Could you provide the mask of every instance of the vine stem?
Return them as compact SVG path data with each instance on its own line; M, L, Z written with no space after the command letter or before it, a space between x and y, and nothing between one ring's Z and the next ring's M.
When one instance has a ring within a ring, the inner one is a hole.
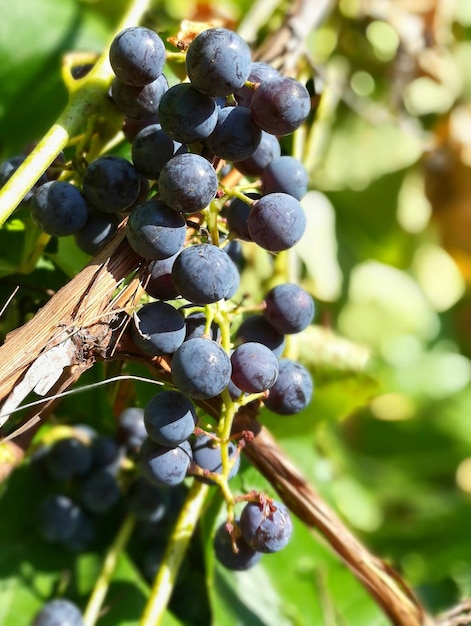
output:
M98 618L113 574L116 568L119 557L129 540L135 526L135 518L129 514L125 519L113 543L110 547L104 560L101 572L95 584L84 614L83 620L84 626L94 626Z
M32 187L60 153L67 145L70 138L79 132L84 121L104 103L109 85L114 75L108 59L108 45L106 51L102 54L93 68L87 76L77 81L70 94L69 101L63 112L0 191L0 226L3 225L21 201L27 191ZM127 12L117 28L116 33L127 27L138 24L151 5L152 0L133 0Z
M194 480L180 513L170 538L161 564L153 585L149 599L138 626L158 626L163 618L177 577L180 566L200 516L210 486Z

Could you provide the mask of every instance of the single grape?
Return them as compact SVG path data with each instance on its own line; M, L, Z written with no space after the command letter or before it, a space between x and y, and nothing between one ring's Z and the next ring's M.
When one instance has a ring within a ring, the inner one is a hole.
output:
M217 107L214 99L199 92L188 83L180 83L169 88L163 96L159 104L158 117L164 131L173 139L184 144L193 143L204 139L209 136L214 129L217 122Z
M205 338L193 338L184 342L174 354L172 360L172 379L177 388L190 397L196 399L206 399L218 396L229 383L231 372L231 366L229 357L223 348L213 340Z
M31 626L83 626L84 623L81 612L75 604L65 599L56 599L46 603L35 616Z
M249 82L257 84L270 81L280 77L280 73L272 66L264 62L254 61L251 66L249 75L247 79ZM244 85L234 92L234 96L239 106L250 107L254 90L251 86Z
M80 487L80 500L84 507L92 513L101 514L106 512L112 508L118 501L121 495L120 488L115 475L105 468L94 471L85 478Z
M118 429L117 433L119 442L125 446L128 451L135 452L140 449L143 442L147 438L147 433L144 424L144 409L137 407L130 407L123 410L119 415L117 419L117 423Z
M291 538L293 529L292 522L288 510L285 505L278 501L272 500L273 501L255 502L248 502L243 509L240 518L240 529L245 540L254 550L264 553L272 553L277 552L285 547Z
M181 295L186 299L195 304L208 304L225 298L233 287L234 275L233 263L229 256L221 249L211 244L197 244L185 248L175 260L172 270L172 275L175 286Z
M250 110L244 107L227 106L219 109L217 123L213 131L205 140L205 144L210 151L220 158L229 161L237 161L249 158L255 152L261 141L261 129L253 122Z
M150 482L143 476L138 476L131 484L126 495L126 503L129 510L139 521L145 522L149 522L154 524L162 520L167 514L170 504L170 498L168 490L162 488L155 485Z
M264 401L264 405L271 411L280 415L291 415L299 412L307 407L311 399L313 391L313 381L308 371L298 362L288 359L281 359L279 363L279 374L276 382L270 390L268 396Z
M53 480L60 481L67 481L79 476L83 476L90 470L92 463L92 457L91 448L76 437L67 437L58 440L51 445L46 461L47 467L50 475Z
M311 106L310 95L306 88L296 79L289 77L282 77L262 83L254 92L251 103L252 116L256 124L262 129L269 133L281 136L291 134L307 119Z
M143 286L146 293L154 298L162 300L171 300L176 298L179 294L173 282L172 275L173 264L179 253L177 253L165 259L152 261L148 266L146 274L142 279Z
M239 160L234 164L235 168L245 176L252 177L257 177L261 175L265 167L274 159L281 156L281 149L280 144L276 136L270 134L263 130L261 134L261 139L254 153L246 159Z
M174 353L178 349L185 339L185 320L182 313L169 304L161 301L148 303L143 305L133 317L132 336L137 347L143 352L152 356L157 356Z
M198 337L204 337L204 334L206 326L206 315L202 312L193 312L187 316L185 320L186 332L185 340ZM219 325L214 320L211 324L209 331L209 338L215 341L219 342L221 338L221 333Z
M239 327L236 334L236 339L240 342L259 342L267 346L279 358L283 352L285 344L285 339L284 335L280 333L260 315L251 315L245 319Z
M243 86L249 75L251 67L251 51L245 41L236 33L224 28L211 28L200 33L192 42L187 50L186 61L186 67L187 73L193 86L204 94L216 97L229 95Z
M88 206L85 198L81 191L72 184L65 181L50 181L40 186L33 195L30 204L31 216L33 220L43 231L52 236L67 236L77 233L85 226L88 216Z
M167 205L176 211L186 213L198 212L207 206L216 195L218 187L217 175L211 163L203 157L194 153L184 153L176 156L169 160L163 168L158 179L160 197Z
M224 246L224 250L229 256L235 265L238 270L240 270L244 262L244 258L241 243L236 239L232 239L228 244Z
M223 470L221 448L220 444L207 435L203 434L197 436L192 443L193 456L193 460L201 469L214 474L221 474ZM229 472L228 479L230 479L237 474L240 466L240 455L238 454L237 445L232 441L228 441L228 449L229 459L234 460L234 464ZM195 478L200 481L211 485L215 482L209 477L204 477L196 474Z
M132 159L133 163L139 172L150 179L157 180L161 171L167 162L176 154L180 154L187 151L187 147L183 144L176 142L165 133L159 124L153 124L144 128L138 132L132 143Z
M85 514L80 516L80 522L70 537L63 542L64 547L71 552L78 554L84 552L89 549L96 536L96 527L93 520Z
M161 446L148 437L143 444L141 450L140 460L143 473L150 482L158 486L166 486L171 487L180 484L185 478L192 459L192 453L191 446L187 440L174 447Z
M96 254L107 242L111 240L118 228L118 220L116 214L108 214L98 211L91 211L88 215L87 220L83 227L74 235L75 241L78 247L87 254L92 255Z
M225 521L217 529L213 541L213 547L217 560L227 569L237 571L244 571L249 569L258 563L262 557L262 553L254 550L245 540L241 535L236 537L235 544L238 552L234 552L232 539L230 534L227 530ZM236 520L234 525L238 526L238 520Z
M253 241L266 250L276 252L291 248L302 238L306 225L306 218L303 208L297 199L285 193L272 193L264 196L254 204L248 217L248 230Z
M186 224L184 219L161 200L152 199L135 206L130 215L126 227L126 234L129 244L138 255L150 260L159 260L168 258L178 253L183 247L186 236Z
M261 173L260 177L262 182L262 187L264 195L276 192L281 192L289 194L299 200L304 196L307 190L308 182L308 174L303 164L298 160L290 156L280 156L271 160Z
M278 359L270 349L261 343L255 342L248 342L242 344L236 348L231 356L232 373L231 378L234 384L243 391L250 393L256 393L264 391L272 387L275 382L278 375Z
M92 465L93 469L106 469L112 472L117 472L123 456L123 452L121 448L113 437L105 435L100 435L91 440Z
M157 113L161 98L168 89L168 83L165 76L161 74L152 82L143 86L135 86L127 84L116 78L112 81L110 91L112 100L119 111L123 113L129 118L140 120L152 119Z
M264 318L279 332L285 334L289 334L301 332L311 323L314 316L314 302L310 294L299 286L293 283L285 283L276 286L269 291L265 298L265 308L263 312Z
M193 404L188 398L178 391L168 390L159 393L152 397L146 406L144 413L144 421L148 435L152 439L157 443L166 446L173 447L188 439L194 430L197 420L195 409Z
M232 199L226 209L226 213L227 223L231 232L239 239L246 241L251 241L251 237L249 232L247 223L249 214L251 209L251 205L236 197ZM253 200L259 200L262 196L257 193L247 193L246 195Z
M160 37L153 31L144 27L136 26L126 28L116 35L111 44L109 54L110 63L115 74L121 81L130 85L141 86L152 82L162 73L165 61L166 54L164 45Z
M82 508L67 496L60 494L54 494L45 498L39 506L37 527L40 535L45 541L56 543L64 543L70 538L79 527L83 513Z
M233 262L231 257L228 255L230 262L229 268L230 272L227 277L227 285L228 287L227 292L224 297L228 300L233 298L236 294L239 287L240 281L240 276L239 271L235 263ZM223 251L227 254L226 250Z
M130 207L137 199L140 189L140 180L138 172L132 164L124 158L116 155L106 155L97 158L88 165L83 178L83 192L88 202L97 209L105 212L118 213Z

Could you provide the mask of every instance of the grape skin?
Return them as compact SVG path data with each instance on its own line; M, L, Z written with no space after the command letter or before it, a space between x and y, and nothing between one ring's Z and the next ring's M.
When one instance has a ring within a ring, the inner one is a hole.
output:
M286 193L301 201L307 190L308 182L308 174L304 166L299 160L289 156L280 156L271 160L261 173L262 188L265 195L270 193L279 192Z
M262 83L255 91L251 103L251 109L254 121L259 127L269 133L280 136L291 134L307 119L311 106L310 95L306 88L298 81L290 77L282 77Z
M79 527L83 513L80 507L67 496L60 494L54 494L45 498L40 505L38 513L38 530L41 537L48 542L64 543L69 540Z
M284 349L285 343L284 335L280 333L260 315L251 315L244 320L238 329L236 335L237 340L245 342L254 341L260 342L270 348L277 357L280 357Z
M272 66L264 62L256 61L252 63L249 75L247 80L256 84L270 81L280 77L280 73ZM234 96L239 106L250 107L252 99L254 93L254 89L245 85L238 89L234 92Z
M109 54L110 63L115 74L121 81L130 85L141 86L148 84L155 80L163 71L166 56L164 44L157 33L145 27L136 26L126 28L116 35L111 44Z
M138 476L131 484L126 495L126 500L127 506L130 511L139 521L152 523L156 523L163 519L168 511L170 500L168 491L151 483L144 476Z
M80 249L87 254L93 255L111 239L116 232L118 227L118 218L113 214L108 214L98 211L91 211L88 216L85 224L74 236L75 242Z
M186 153L175 156L166 163L161 172L158 180L160 196L165 203L175 211L186 213L193 213L198 212L207 206L215 197L218 189L218 181L216 173L210 162L200 155L193 153Z
M152 356L159 356L173 353L178 349L185 339L185 322L184 317L181 312L177 310L169 304L161 301L144 304L135 315L134 313L133 324L131 328L133 340L138 348L143 352Z
M209 304L225 298L234 286L234 264L228 255L221 249L211 244L197 244L184 249L175 260L172 270L173 281L180 294L186 299L195 304Z
M33 194L30 207L32 219L43 231L52 236L66 236L75 234L85 226L88 216L88 207L85 197L77 187L65 181L49 181L40 186Z
M222 159L230 161L237 161L245 159L253 155L260 143L261 139L261 130L252 120L251 113L249 109L242 107L237 107L227 106L219 109L217 123L213 131L205 141L206 146L217 156Z
M211 98L199 92L188 83L180 83L169 88L161 99L158 110L158 117L164 131L173 139L179 142L188 144L203 140L210 135L216 125L218 116L216 102Z
M178 253L183 247L186 236L186 223L182 216L178 214L160 200L151 199L136 206L130 214L126 228L126 234L129 244L138 255L149 260L160 260L168 258Z
M92 463L92 455L90 447L75 437L67 437L58 440L52 445L46 459L46 464L49 473L52 479L58 481L67 481L79 476L83 476L90 470Z
M140 182L138 172L130 162L123 158L115 155L106 155L96 159L89 164L85 172L82 188L87 201L97 209L105 212L118 213L130 207L137 199L140 189Z
M245 241L252 241L247 225L248 217L251 209L251 205L236 197L232 199L227 207L226 212L227 223L232 233L239 239ZM246 195L253 200L257 200L261 198L261 195L256 193L247 193Z
M195 312L188 315L185 320L186 332L185 340L198 337L203 337L206 325L206 315L202 312ZM210 328L210 338L215 341L219 341L221 337L221 333L219 325L212 321Z
M107 468L103 468L94 471L85 478L80 488L80 500L84 507L92 513L100 514L104 513L113 507L118 501L120 497L120 489L116 477Z
M229 382L231 373L231 366L229 357L222 347L213 340L205 338L192 338L183 343L173 356L172 361L172 379L177 388L187 395L195 399L207 399L217 396L225 389Z
M168 83L165 76L162 74L152 82L143 86L135 86L129 85L116 78L112 81L110 90L112 99L116 107L128 117L138 120L144 120L153 118L156 114L162 97L168 89Z
M311 399L313 391L313 381L308 371L300 363L287 359L281 359L279 363L279 374L276 382L270 390L268 396L264 401L264 405L272 412L281 415L294 415L307 407Z
M178 391L168 390L157 394L151 398L146 407L144 413L144 423L149 437L159 444L170 447L175 446L189 438L193 431L197 421L197 418L193 403Z
M157 299L164 300L171 300L176 298L179 294L173 283L172 274L172 270L173 264L179 253L176 253L170 257L159 260L155 260L149 264L147 274L143 279L143 286L147 294Z
M243 536L248 545L258 552L267 553L272 553L277 552L285 547L288 543L292 535L293 528L288 509L280 502L273 500L269 503L248 502L242 511L240 518L240 528Z
M227 569L235 571L244 571L249 569L258 563L262 557L262 553L256 551L250 547L242 536L237 537L236 544L238 551L234 553L231 536L226 529L226 524L224 521L217 529L213 541L213 547L217 560ZM234 525L238 526L238 520L236 520Z
M56 599L46 603L36 615L32 623L32 626L83 626L84 622L80 611L76 605L69 601L64 599Z
M211 437L205 434L197 436L192 443L193 457L193 462L202 469L215 474L221 474L223 469L222 463L221 446ZM240 455L237 456L227 478L230 479L237 474L240 466ZM233 459L237 453L237 446L233 441L229 441L228 448L229 459ZM196 474L195 477L198 481L211 485L215 483L210 477L206 477Z
M291 248L299 241L304 233L306 225L306 218L303 208L297 199L285 193L272 193L264 196L254 204L248 217L248 230L253 241L266 250L273 252L277 252Z
M140 457L142 471L148 480L154 485L171 487L180 484L186 476L192 457L192 451L189 442L185 441L175 447L170 447L162 446L156 443L152 439L147 438L142 445Z
M165 165L174 155L187 151L187 147L183 144L176 142L167 135L159 124L151 124L138 132L132 143L132 151L131 156L134 165L139 172L148 179L157 180L161 171Z
M144 409L137 407L130 407L123 410L119 415L117 419L118 429L118 441L124 445L129 451L134 452L138 450L147 436L147 433L143 422Z
M257 342L248 342L242 344L236 348L231 356L232 373L231 378L234 384L243 391L250 393L256 393L265 391L274 385L278 374L278 360L272 351L266 346Z
M312 322L314 315L314 302L310 294L294 283L285 283L276 286L269 291L265 298L265 308L263 312L264 318L279 332L285 334L291 334L300 332L306 328Z
M250 49L245 41L236 33L224 28L211 28L200 33L192 42L187 50L186 61L186 67L187 73L193 86L204 94L215 97L227 96L243 86L249 75L252 63Z
M277 137L262 130L260 143L253 154L247 158L234 163L235 168L245 176L252 177L256 177L261 175L265 167L274 159L281 156L281 148Z

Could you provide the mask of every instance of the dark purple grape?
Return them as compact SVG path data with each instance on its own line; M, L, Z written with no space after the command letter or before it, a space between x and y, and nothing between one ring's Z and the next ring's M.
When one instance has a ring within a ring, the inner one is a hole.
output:
M236 238L224 246L224 250L229 256L237 268L240 269L243 263L244 258L243 255L241 243Z
M251 67L251 51L247 44L236 32L223 28L212 28L202 32L193 40L188 49L186 57L186 69L192 85L204 94L216 97L229 95L243 86L249 75Z
M178 253L183 247L186 236L186 224L184 218L160 200L152 199L134 206L126 226L126 233L129 244L138 255L150 260L159 260L168 258Z
M193 460L201 469L214 474L221 474L223 470L221 450L220 444L207 435L203 434L197 436L192 443L193 456ZM234 459L234 464L229 473L228 480L237 474L240 466L240 456L237 452L237 446L233 441L229 441L228 446L228 452L230 460ZM200 481L211 485L215 482L209 477L204 477L196 474L195 478Z
M175 353L172 359L172 379L177 388L192 398L199 399L207 399L219 395L228 384L230 379L231 367L229 356L219 344L210 339L204 338L195 338L185 341Z
M92 466L95 469L106 469L112 472L117 472L123 455L123 451L114 438L106 435L100 435L91 440Z
M69 601L64 599L56 599L46 603L35 616L31 626L83 626L84 624L82 614L76 605Z
M246 241L251 241L251 237L249 232L247 223L249 214L251 209L251 205L236 197L232 199L227 207L226 212L227 223L231 232L239 239ZM247 193L246 195L251 199L256 200L260 199L262 196L256 193Z
M256 177L260 176L265 167L274 159L281 155L281 148L277 137L266 132L262 130L261 139L254 153L246 159L240 160L234 163L235 168L245 176L252 177Z
M253 241L266 250L276 252L291 248L299 241L304 233L306 225L306 218L303 208L297 199L285 193L272 193L264 196L253 205L248 218L248 230Z
M147 435L143 419L144 413L144 409L137 407L130 407L123 410L119 415L117 419L118 431L118 441L126 447L128 451L135 452L139 450Z
M261 343L255 342L248 342L242 344L236 348L231 356L232 373L231 378L234 384L243 391L250 393L256 393L265 391L273 386L276 380L278 373L278 359L270 349Z
M122 157L114 155L106 155L96 159L87 166L83 180L83 192L88 202L97 209L105 212L118 213L127 209L136 201L140 190L140 177L135 167L128 161Z
M91 448L76 437L67 437L54 442L51 446L46 460L47 468L52 479L58 481L67 481L79 476L83 476L90 470L92 463L92 457Z
M150 179L157 180L161 171L167 162L176 154L180 154L187 151L187 147L183 144L176 142L165 133L159 124L153 124L144 128L138 132L132 143L132 161L140 173Z
M253 122L250 110L243 107L227 106L219 109L217 123L213 131L205 140L205 144L210 151L220 158L230 161L238 161L249 158L255 152L261 141L261 129Z
M148 266L146 275L142 280L143 286L147 294L157 299L164 300L171 300L176 298L179 294L173 282L172 275L173 264L179 253L165 259L152 261Z
M252 63L249 75L247 79L249 81L256 84L270 81L280 77L280 73L272 66L264 62L256 61ZM250 107L254 90L254 89L245 85L238 89L234 92L234 96L239 106Z
M3 187L24 161L27 156L21 155L16 155L0 163L0 188ZM32 198L34 192L42 185L50 180L46 174L42 174L38 180L28 192L24 196L22 200L23 203L29 203Z
M96 470L87 476L80 486L80 500L84 507L92 513L101 514L111 509L118 501L120 497L120 489L115 475L105 468Z
M46 541L53 543L65 543L75 532L79 527L83 514L82 509L66 495L59 494L55 494L47 497L41 502L38 513L38 521L37 526L40 536Z
M86 223L74 236L76 244L81 250L87 254L92 255L96 254L107 242L111 240L118 228L118 219L116 215L111 213L107 214L99 211L91 211L88 215Z
M293 529L292 523L289 512L285 505L277 501L273 500L270 502L250 502L246 504L242 511L240 518L240 527L242 534L248 545L258 552L267 553L272 553L277 552L285 547L291 538Z
M184 153L176 156L169 160L163 168L158 179L160 197L165 203L177 212L190 213L198 212L207 206L216 196L218 185L217 175L211 163L201 156L194 153Z
M185 339L185 320L182 313L169 304L161 301L148 303L143 305L133 317L132 336L137 347L146 354L153 356L159 356L173 353L178 349Z
M160 102L158 113L159 121L164 131L173 139L184 144L193 143L204 139L209 136L214 129L217 121L217 107L214 99L199 92L188 83L181 83L171 87L163 96Z
M148 119L142 120L138 120L130 118L125 116L123 122L122 131L126 139L130 143L132 143L139 132L145 128L152 125L157 125L159 124L157 116Z
M85 197L79 189L67 181L51 181L45 183L38 188L33 195L30 203L31 217L38 227L51 236L65 236L72 235L78 232L85 226L88 216L88 207Z
M156 32L144 27L137 26L126 28L116 35L111 44L109 54L110 64L115 74L121 81L130 85L141 86L152 82L162 73L165 62L166 54L164 44Z
M272 288L267 294L265 298L265 308L263 312L264 318L279 332L285 334L289 334L301 332L311 323L314 316L314 302L310 294L294 283L285 283Z
M173 447L188 439L193 432L197 421L196 411L192 402L180 392L171 390L167 390L159 393L152 397L145 408L144 417L144 421L149 437L157 443L166 446Z
M280 357L284 349L285 343L285 339L284 335L275 330L273 326L268 323L261 315L253 315L246 318L239 327L235 336L239 341L246 342L256 341L265 345L272 350L276 357Z
M313 391L313 381L308 371L300 363L287 359L281 359L279 363L279 374L276 382L270 390L268 396L264 401L265 406L271 411L280 415L291 415L299 412L307 407L311 399Z
M307 190L308 184L308 174L303 164L298 160L290 156L280 156L271 160L269 164L265 167L260 176L262 183L262 187L264 195L276 192L282 192L288 194L301 201Z
M234 272L233 263L229 256L221 249L211 244L197 244L185 248L175 260L172 270L172 275L175 286L184 298L195 304L209 304L225 298L234 286Z
M165 76L161 74L152 82L143 86L135 86L127 84L116 78L112 82L110 91L112 99L116 107L129 118L140 120L150 119L156 116L161 99L164 94L168 89L168 83Z
M93 520L85 514L80 516L79 523L77 527L69 538L63 542L64 547L71 552L78 554L84 552L89 549L96 536L96 527Z
M225 521L217 529L213 541L213 547L217 560L227 569L235 571L244 571L249 569L258 563L262 557L262 553L256 551L250 547L242 536L238 536L235 542L238 552L234 552L231 535L227 530ZM238 520L234 523L238 526Z
M126 501L128 509L139 521L152 523L155 524L164 518L168 511L170 504L169 491L150 483L144 476L139 476L132 482L126 495Z
M175 486L183 482L192 459L192 451L189 442L185 441L175 447L165 447L156 443L148 437L142 445L140 459L142 471L147 479L152 483L158 486Z
M195 312L188 315L185 320L186 330L186 335L185 340L198 337L204 337L204 334L206 326L206 315L202 312ZM209 338L215 341L219 342L221 338L221 333L219 325L215 322L212 322L210 328Z
M311 107L310 95L306 88L296 79L289 77L280 77L280 78L262 83L254 92L251 103L252 116L256 124L262 129L269 133L281 136L290 134L300 126L308 117Z

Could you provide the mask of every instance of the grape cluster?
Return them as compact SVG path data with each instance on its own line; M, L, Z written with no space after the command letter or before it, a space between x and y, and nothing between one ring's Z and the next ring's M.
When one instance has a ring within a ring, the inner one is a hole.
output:
M244 436L232 436L223 423L211 424L197 412L195 404L221 396L227 421L243 405L258 399L272 412L291 416L307 407L314 387L308 371L301 364L283 356L287 336L304 330L314 318L313 297L295 283L281 283L270 289L263 300L245 308L240 321L240 244L260 247L272 254L288 250L300 241L306 226L306 216L300 202L307 189L308 175L301 162L283 153L279 139L290 134L303 124L311 112L311 97L303 84L262 62L252 62L249 46L236 33L224 28L206 28L191 41L184 55L188 80L170 87L163 73L166 56L165 47L158 34L144 27L133 27L120 32L111 44L109 59L115 75L108 97L123 115L123 131L130 145L131 160L116 154L102 154L76 170L74 179L65 168L60 180L44 177L26 197L33 221L50 236L74 235L77 246L91 255L113 236L119 223L126 219L126 238L148 271L141 279L148 298L133 314L130 326L136 349L151 357L163 357L170 363L173 387L157 393L143 410L132 406L119 416L118 441L111 443L91 434L60 440L42 453L41 462L50 476L78 495L76 500L66 491L47 498L39 511L42 537L78 550L93 539L92 517L108 512L121 498L120 462L127 454L139 462L140 476L124 491L135 516L149 522L163 514L162 488L180 486L188 475L212 485L224 483L238 472ZM214 542L217 558L230 569L246 569L257 562L261 553L275 552L286 545L293 530L287 509L281 503L259 494L248 498L239 518L232 517L216 531ZM17 159L0 166L0 182L4 183L21 161ZM242 185L225 185L227 171Z

